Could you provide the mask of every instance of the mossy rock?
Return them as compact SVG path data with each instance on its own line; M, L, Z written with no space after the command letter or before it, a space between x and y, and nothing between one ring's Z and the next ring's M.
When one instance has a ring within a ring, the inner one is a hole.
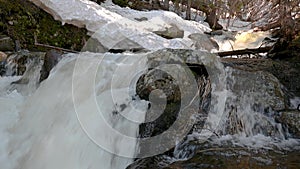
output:
M45 51L45 48L35 46L35 36L37 42L40 43L73 50L80 50L84 44L85 40L89 38L86 34L87 30L83 28L78 28L74 26L66 24L64 25L59 21L54 20L52 16L36 6L27 0L0 0L0 32L9 36L15 41L20 41L20 47L24 49L35 50L40 50Z

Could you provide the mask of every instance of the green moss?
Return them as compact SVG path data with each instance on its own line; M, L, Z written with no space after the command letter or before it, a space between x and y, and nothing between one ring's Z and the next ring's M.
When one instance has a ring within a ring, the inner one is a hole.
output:
M88 32L84 29L80 28L67 24L63 26L60 21L55 21L51 15L45 12L27 0L0 0L0 17L1 15L0 24L0 32L6 34L12 38L12 39L20 41L21 47L26 49L33 50L46 50L43 48L41 48L34 45L35 39L34 37L36 36L36 40L40 43L59 47L68 49L77 50L81 50L84 44L84 41L89 38L86 34Z
M112 0L113 3L122 7L124 7L128 6L128 0Z

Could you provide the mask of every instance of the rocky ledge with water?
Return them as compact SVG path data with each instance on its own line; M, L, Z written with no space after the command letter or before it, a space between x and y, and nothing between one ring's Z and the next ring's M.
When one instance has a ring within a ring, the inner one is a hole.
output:
M289 71L294 71L295 75L299 74L299 67L295 66L297 63L288 64L287 62L275 61L268 59L221 59L227 74L225 83L227 83L230 91L227 95L224 112L226 120L220 123L213 136L207 141L203 142L199 141L198 134L206 127L204 123L207 118L207 114L213 105L210 105L211 99L211 85L210 75L212 67L208 64L203 62L200 58L205 55L211 55L208 53L198 52L190 50L163 50L156 53L150 54L150 65L171 64L178 62L177 57L182 61L190 68L198 82L200 101L199 105L200 109L194 114L198 117L196 122L186 138L173 149L163 154L156 156L142 159L141 158L127 168L225 168L241 168L245 167L256 168L267 167L292 168L298 166L297 162L299 145L296 147L290 146L298 141L292 139L299 139L299 118L300 112L297 108L298 101L293 100L297 96L293 89L285 87L277 77L292 76ZM180 92L174 83L167 83L171 80L167 77L146 75L141 77L137 85L137 93L141 98L149 100L149 91L159 89L166 90L167 98L170 99L163 114L156 121L149 123L145 123L140 126L140 136L152 136L167 130L176 118L176 114L180 111L180 104L176 98L180 98ZM280 75L277 75L278 67L285 68L280 70ZM153 70L151 68L148 73L152 75ZM294 66L292 70L286 65ZM298 86L292 82L291 86ZM146 149L150 147L145 145Z
M10 1L4 1L12 15L8 17L6 11L0 11L0 16L6 16L0 19L1 30L11 30L0 36L0 71L1 75L0 102L3 111L0 116L4 120L0 135L6 138L0 145L0 150L3 155L0 159L5 168L65 168L83 168L88 166L92 168L157 168L299 168L300 108L300 66L297 39L285 51L277 52L272 59L246 59L220 58L208 51L216 48L211 43L207 44L198 39L196 48L189 48L196 45L190 37L195 34L205 36L203 30L189 33L185 27L193 27L172 25L174 21L169 19L169 27L161 26L158 30L141 34L143 38L121 38L123 43L117 43L112 39L108 42L108 36L101 34L102 40L95 39L101 47L95 50L101 53L82 52L94 50L95 43L88 42L83 48L87 30L69 25L63 26L34 5L26 1L18 2L15 10ZM159 142L131 142L119 136L112 136L104 122L90 123L98 115L90 102L94 99L93 91L107 121L116 130L134 137L141 138L155 137L170 129L178 120L176 134L171 133ZM94 132L96 138L105 142L111 152L129 154L130 158L124 158L102 150L86 135L86 129L100 129L100 133ZM55 13L56 17L78 26L86 25L90 32L95 31L100 22L95 25L93 21L83 24L81 18L66 20L64 10L60 13ZM84 48L81 53L75 54L54 50L47 50L43 47L34 45L37 41L58 47L73 50ZM110 10L105 13L118 18L122 14L132 19L132 15L126 9L106 6ZM167 138L174 146L150 157L143 155L164 146ZM144 44L145 36L167 46L148 46ZM79 1L85 4L91 5L89 9L102 12L106 9L86 1ZM147 22L152 19L148 14L136 13L143 16L133 20L140 22ZM121 115L134 118L138 123L130 124ZM51 4L45 4L51 6L43 6L49 13L53 12ZM25 12L20 4L29 5L29 11ZM45 30L51 24L54 32L49 33ZM98 62L101 62L99 70L94 70ZM169 14L162 12L164 18L170 18ZM165 49L166 47L183 48L189 49ZM125 94L129 83L129 97ZM94 88L83 88L95 83ZM184 22L171 14L174 20ZM33 28L24 32L23 27ZM75 82L73 76L80 77ZM290 56L288 50L294 50ZM82 117L82 121L78 122L78 117ZM106 30L112 27L107 24ZM185 137L177 137L182 133ZM76 36L69 38L75 32ZM141 114L146 108L145 115ZM151 26L144 28L150 30ZM288 56L282 60L283 55ZM121 24L119 32L123 28Z
M179 111L182 94L175 79L166 73L152 69L161 65L170 64L178 64L189 69L196 80L198 86L200 99L199 105L200 109L195 111L197 120L190 131L188 136L174 148L163 154L138 160L132 164L128 168L218 168L222 167L229 168L249 167L253 168L268 167L292 167L297 166L298 151L296 147L288 147L296 142L289 139L300 138L300 112L297 108L299 101L295 100L297 92L293 92L292 87L297 86L296 81L282 81L279 77L288 77L298 73L300 69L286 66L288 62L275 61L271 60L245 59L238 60L234 59L219 59L225 69L227 87L229 91L224 109L226 121L220 122L221 128L217 129L212 137L206 142L198 142L197 134L203 129L211 106L211 85L210 74L216 67L211 65L200 58L207 56L216 57L207 52L188 50L177 50L165 49L147 54L149 71L141 76L137 83L136 92L141 99L150 100L151 96L156 101L165 97L167 105L162 115L154 122L140 124L140 137L148 137L157 135L162 133L170 127L176 119ZM43 74L49 74L49 70L57 63L60 53L52 51L46 53L26 52L22 51L8 55L4 71L6 76L13 75L23 76L22 78L12 83L15 89L22 91L24 86L29 85L29 80L36 83L34 89L38 87L39 80L33 79L28 79L29 75L45 66L47 71ZM149 95L152 91L157 89L163 90L164 96L160 93ZM44 62L47 55L51 57L50 61ZM146 119L152 119L151 113L146 115ZM283 67L279 76L277 67ZM141 145L141 149L150 147ZM291 70L295 74L290 74ZM192 94L187 91L187 95ZM284 87L283 83L288 84Z

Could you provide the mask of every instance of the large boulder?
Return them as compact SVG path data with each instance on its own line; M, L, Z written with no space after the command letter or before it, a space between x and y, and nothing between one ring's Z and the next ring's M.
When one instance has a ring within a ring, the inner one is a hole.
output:
M270 60L249 61L242 60L240 65L237 60L229 59L219 59L223 62L227 77L220 83L227 83L226 94L220 96L227 99L225 111L232 109L226 117L232 122L224 126L223 125L221 130L225 130L228 134L237 134L241 131L247 135L256 134L263 134L267 136L280 138L277 132L277 125L274 118L278 111L288 108L289 104L288 92L278 79L270 72L259 68L256 63L263 64L266 65L274 63ZM165 108L163 114L156 120L152 122L140 125L140 133L141 137L151 137L166 131L176 118L179 107L175 107L180 104L182 93L178 90L179 85L175 83L175 79L160 71L155 68L165 64L186 64L193 73L196 80L198 89L209 88L205 91L211 92L210 82L204 81L203 76L209 80L215 75L211 74L212 68L217 69L209 64L202 56L209 54L204 52L197 52L190 50L173 50L167 49L148 54L148 65L150 68L139 80L137 84L137 92L140 97L147 100L151 100L151 92L161 89L167 96L157 92L157 97L153 101L162 102L167 101L167 106L158 108ZM176 158L192 159L185 161L172 163L172 156L178 155L176 149L153 157L138 159L127 168L157 168L161 167L178 168L220 167L231 168L235 166L250 166L247 162L252 154L256 156L258 152L248 151L244 151L249 155L241 154L239 149L235 150L230 147L224 146L224 149L216 150L210 147L220 146L205 142L203 144L193 141L193 135L190 135L181 145L186 146L187 149L182 151L182 156L176 156ZM291 133L298 137L299 131L299 111L289 111L287 112L282 112L276 121L281 123L288 128ZM252 159L251 166L270 166L273 162L269 160L265 160L261 157ZM289 163L287 161L281 162L281 156L274 155L274 163L284 166ZM201 102L206 99L208 103L211 96L199 91L200 95L205 97L197 101ZM152 145L142 145L140 150L151 149ZM204 114L205 110L210 110L204 108L203 111L197 111L198 114ZM198 127L196 122L192 130ZM236 154L228 157L227 154ZM211 55L212 60L216 59ZM219 61L217 59L213 63ZM245 129L252 131L244 131ZM218 159L214 159L217 155ZM204 106L197 106L203 108ZM149 117L152 117L150 113Z
M299 56L293 59L295 60L287 61L282 61L266 59L235 59L225 58L221 59L221 61L224 65L229 66L235 69L238 69L247 71L251 72L255 72L259 71L268 72L275 76L286 89L297 96L300 96L300 60L296 58L300 58Z
M190 50L169 50L162 50L148 54L148 64L151 69L144 75L140 79L137 84L137 94L143 99L149 100L149 94L153 91L158 89L164 92L168 104L173 104L173 113L169 114L176 117L175 109L185 95L187 96L191 94L188 89L190 84L180 85L176 79L167 72L155 69L153 69L162 65L173 64L185 65L187 69L191 70L194 76L192 77L197 83L199 90L209 84L205 81L209 80L209 75L218 76L211 72L216 71L217 67L213 66L208 63L202 63L207 61L199 59L205 55L209 56L211 54L204 52L197 52ZM289 107L289 100L287 92L285 88L275 76L266 71L252 69L248 69L248 67L241 67L233 60L225 60L220 60L231 69L227 69L227 77L223 83L228 83L228 88L223 90L230 90L232 99L228 109L237 109L246 110L245 107L249 106L248 111L264 113L264 110L280 111ZM189 81L188 77L180 76L181 81ZM180 74L177 69L172 70L170 68L169 72L178 72L179 76ZM208 60L214 58L215 56L205 58ZM184 93L178 88L185 89ZM174 119L174 117L170 117L169 120ZM266 124L267 127L272 124ZM217 59L214 63L218 63ZM243 112L247 114L251 112ZM272 131L272 128L267 129Z
M267 72L261 71L252 72L236 69L238 70L233 70L232 75L235 81L231 89L238 98L238 99L245 98L244 102L251 102L253 106L268 108L269 107L276 111L282 110L288 107L288 100L285 94L284 87L275 76Z

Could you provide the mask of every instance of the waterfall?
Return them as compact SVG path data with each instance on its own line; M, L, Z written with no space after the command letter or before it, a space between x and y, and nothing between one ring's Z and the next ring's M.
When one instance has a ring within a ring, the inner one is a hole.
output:
M282 89L284 88L278 80L271 74L264 72L251 72L223 66L215 66L219 75L218 79L214 79L216 74L210 71L212 87L212 96L210 108L205 125L200 129L194 129L192 133L188 135L186 139L175 147L174 155L177 160L183 160L192 157L197 150L207 148L207 145L221 147L247 147L250 149L276 149L289 151L300 149L299 139L289 138L289 133L280 123L275 120L276 110L284 109L284 103L281 99L284 95ZM206 133L210 133L211 138L206 137Z
M52 168L77 169L90 168L115 169L124 168L131 163L138 149L136 137L137 138L139 122L143 120L147 106L147 102L140 100L134 96L134 86L129 87L138 80L130 77L134 77L146 68L146 61L145 57L129 55L105 54L107 55L90 53L86 52L79 55L71 54L66 55L51 72L49 77L29 96L23 95L16 90L11 91L1 90L1 120L7 121L3 125L0 132L1 138L5 138L1 143L0 148L2 156L0 156L0 163L5 165L4 168L10 169L17 168L28 169ZM11 82L17 78L1 77L0 82L9 87ZM130 119L134 116L137 119Z

